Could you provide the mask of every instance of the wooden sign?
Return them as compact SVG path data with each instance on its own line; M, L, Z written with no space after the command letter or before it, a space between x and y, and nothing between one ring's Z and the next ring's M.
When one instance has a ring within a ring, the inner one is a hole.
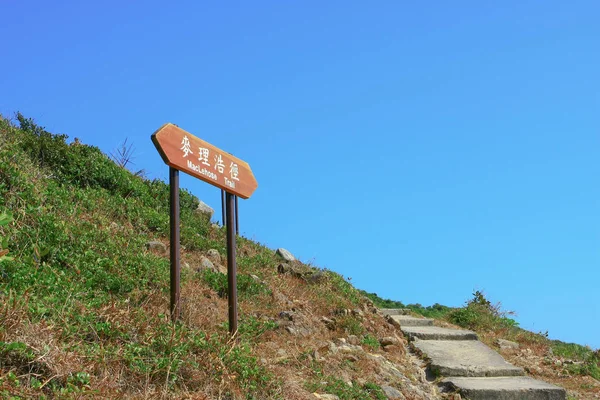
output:
M202 140L173 124L167 123L156 131L151 138L158 151L166 164L173 168L177 169L244 199L248 199L256 189L258 185L249 165L245 162L233 156Z

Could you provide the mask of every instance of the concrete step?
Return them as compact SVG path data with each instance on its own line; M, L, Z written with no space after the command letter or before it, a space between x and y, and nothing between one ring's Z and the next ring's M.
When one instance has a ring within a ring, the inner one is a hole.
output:
M414 340L415 338L425 340L478 340L477 334L471 331L465 330L450 329L446 328L431 326L401 326L401 330L410 340Z
M391 317L399 323L402 327L409 326L433 326L433 319L421 318L405 315L392 315Z
M524 375L523 369L512 365L506 361L497 353L481 342L473 340L416 340L411 344L415 349L423 354L430 361L429 368L437 375L459 377L487 377L510 376L520 376Z
M406 315L410 314L410 310L408 309L381 309L381 310L384 315L388 315L392 316L397 315Z
M477 400L566 400L566 391L562 388L528 377L501 377L479 378L450 377L442 380L442 382L450 385L455 389L459 389L462 399Z

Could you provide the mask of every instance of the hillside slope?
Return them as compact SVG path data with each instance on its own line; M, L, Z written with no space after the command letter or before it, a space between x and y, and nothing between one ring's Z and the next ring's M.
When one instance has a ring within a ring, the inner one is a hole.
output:
M182 239L182 322L174 325L168 320L168 256L162 244L168 245L168 186L160 181L143 179L116 165L97 148L74 141L68 145L65 135L53 135L19 114L18 125L0 120L0 236L4 238L0 274L0 393L2 398L87 398L146 398L151 397L209 399L315 399L314 393L333 394L342 399L385 399L393 393L403 393L406 398L438 398L433 387L425 382L423 372L405 351L405 342L369 300L336 273L293 262L284 264L272 250L242 237L238 240L240 331L231 339L227 331L226 277L221 271L226 262L224 230L211 224L207 217L195 211L199 201L187 191L181 190ZM383 349L379 341L389 344Z
M198 199L183 189L180 194L182 221L182 322L174 325L169 321L168 186L162 181L145 179L118 166L97 148L51 134L19 114L14 124L0 118L0 398L162 398L211 399L315 399L329 394L341 399L422 399L457 398L451 393L442 394L426 378L421 361L411 355L399 330L388 322L378 308L404 308L403 303L379 298L376 294L356 290L338 273L296 262L284 262L273 250L242 237L238 238L239 333L231 339L227 324L225 231L197 210ZM568 388L571 398L600 398L600 354L582 346L547 340L545 335L524 331L497 306L492 304L478 291L464 307L455 309L436 304L430 307L407 305L412 313L436 318L438 326L450 324L476 330L482 340L533 376ZM516 341L520 348L500 348L498 338Z

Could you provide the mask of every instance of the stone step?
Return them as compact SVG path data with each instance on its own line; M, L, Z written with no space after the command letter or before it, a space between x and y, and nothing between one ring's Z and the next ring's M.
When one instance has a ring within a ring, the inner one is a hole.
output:
M423 340L478 340L477 334L471 331L465 330L450 329L446 328L431 326L401 326L401 330L410 340L414 340L415 338Z
M522 376L523 377L501 377L479 378L451 377L442 380L443 383L451 385L455 389L459 389L462 399L477 400L566 400L566 393L565 389L559 387L545 382Z
M433 319L424 318L420 318L406 315L392 315L391 317L399 323L401 327L410 326L433 326Z
M481 342L473 340L417 340L412 343L413 348L420 352L430 361L429 366L431 370L434 374L448 377L488 377L511 376L520 376L524 375L523 369L512 365L506 361L497 353Z
M381 310L384 315L388 315L392 316L397 315L406 315L410 314L410 311L411 310L403 308L405 309L400 308L402 309L381 309Z

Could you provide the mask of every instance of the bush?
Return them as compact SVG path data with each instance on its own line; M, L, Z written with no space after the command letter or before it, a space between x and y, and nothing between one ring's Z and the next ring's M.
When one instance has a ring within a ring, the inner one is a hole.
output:
M514 320L506 316L513 312L502 311L500 303L493 305L485 296L482 291L474 291L472 299L468 301L465 307L454 310L448 313L448 320L455 324L468 329L477 330L494 330L518 327L518 323Z

